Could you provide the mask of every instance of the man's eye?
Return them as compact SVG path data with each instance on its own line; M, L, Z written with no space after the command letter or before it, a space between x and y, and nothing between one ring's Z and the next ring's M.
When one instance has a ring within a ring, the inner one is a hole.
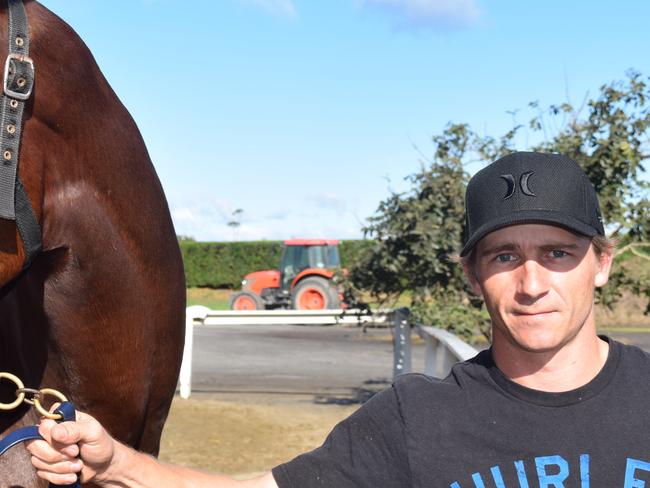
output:
M497 256L497 260L502 263L506 263L511 261L515 258L510 254L501 254Z
M559 250L555 250L551 251L552 258L561 258L567 256L567 254L565 251Z

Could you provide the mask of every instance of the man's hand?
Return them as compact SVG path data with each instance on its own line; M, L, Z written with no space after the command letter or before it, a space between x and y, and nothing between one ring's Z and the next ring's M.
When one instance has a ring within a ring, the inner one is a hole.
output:
M65 485L75 483L78 474L83 483L92 482L101 486L168 488L190 487L197 488L279 488L270 472L258 478L245 481L237 481L221 475L205 473L181 467L163 464L151 457L137 452L113 439L93 416L77 411L77 421L57 424L54 420L42 419L38 430L45 440L37 440L27 443L27 449L32 455L32 464L36 467L38 476L54 484Z
M32 463L37 470L37 474L42 478L52 483L62 485L74 483L79 473L83 482L87 482L101 476L110 465L115 454L115 441L93 417L77 411L77 421L60 423L47 419L42 420L39 427L39 432L45 440L30 441L27 446L28 451L32 454Z

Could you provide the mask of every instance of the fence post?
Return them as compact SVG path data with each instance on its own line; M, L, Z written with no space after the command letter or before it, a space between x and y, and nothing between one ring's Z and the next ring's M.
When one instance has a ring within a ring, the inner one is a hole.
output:
M437 359L439 350L438 348L439 344L438 340L433 335L424 333L423 335L425 342L425 366L424 370L425 374L433 377L437 377L438 363Z
M180 394L181 398L186 399L190 398L191 390L192 362L193 340L193 334L194 320L199 319L204 320L207 315L210 311L207 307L199 306L191 306L186 308L185 340L181 367L179 376L180 390Z
M408 319L410 314L409 308L401 308L394 311L393 316L394 363L393 374L393 378L401 374L409 373L412 371L411 352L411 326Z

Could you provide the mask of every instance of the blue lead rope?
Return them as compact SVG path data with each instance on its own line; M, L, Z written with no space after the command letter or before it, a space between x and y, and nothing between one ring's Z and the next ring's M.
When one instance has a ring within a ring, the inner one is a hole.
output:
M9 434L0 440L0 456L17 444L30 440L44 439L38 432L38 426L27 426L19 429ZM64 401L54 413L60 414L63 417L57 422L72 421L76 420L75 409L72 403ZM57 485L50 483L50 488L82 488L78 479L75 483L67 485Z

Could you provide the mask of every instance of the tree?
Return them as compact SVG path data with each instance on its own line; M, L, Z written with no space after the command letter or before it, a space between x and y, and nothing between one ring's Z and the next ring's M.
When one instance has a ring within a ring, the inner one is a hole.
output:
M241 217L243 213L243 209L238 208L232 212L231 216L231 220L227 222L228 226L233 229L233 239L237 241L238 230L241 225Z
M434 137L434 158L421 171L408 177L414 186L411 191L401 194L394 193L379 205L376 215L369 219L369 224L364 230L365 236L373 239L375 244L350 271L350 279L356 288L370 291L374 297L384 301L395 299L407 291L411 293L411 304L416 320L430 323L435 322L468 338L474 335L477 321L487 330L487 316L479 311L480 302L473 296L462 275L462 269L449 258L461 248L464 217L464 191L468 176L464 169L467 152L476 137L466 124L449 125L442 135Z
M524 126L517 124L503 136L477 135L467 124L449 124L441 135L433 137L433 156L418 172L406 178L412 183L412 190L400 194L394 193L382 202L364 230L365 236L374 240L374 247L350 270L350 279L354 287L370 291L374 298L385 302L409 292L416 319L447 328L467 338L479 331L487 333L488 323L479 298L473 295L462 277L460 268L451 258L461 247L464 218L464 191L468 178L464 168L469 161L487 164L517 149L563 153L574 159L582 166L598 192L608 232L621 240L630 252L620 254L622 260L633 252L649 260L647 251L650 240L650 212L649 185L641 177L644 162L648 160L648 138L650 130L650 87L638 72L629 72L626 79L601 86L597 97L587 100L577 109L567 102L542 109L536 101L528 106L535 111L527 127L542 141L529 147L517 147ZM622 266L611 277L611 285L599 293L598 299L607 306L613 305L625 289L648 297L648 312L650 312L650 276L629 276Z

